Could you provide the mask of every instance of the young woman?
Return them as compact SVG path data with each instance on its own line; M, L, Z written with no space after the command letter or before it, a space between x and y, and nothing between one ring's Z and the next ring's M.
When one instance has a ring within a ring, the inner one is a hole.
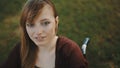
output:
M58 26L58 16L55 9L54 4L49 0L28 0L23 9L20 22L20 26L22 31L22 35L21 42L17 44L15 48L13 50L8 58L8 60L0 67L3 68L87 68L87 62L85 58L83 56L81 51L79 47L76 43L71 40L67 38L62 36L58 36L56 35Z

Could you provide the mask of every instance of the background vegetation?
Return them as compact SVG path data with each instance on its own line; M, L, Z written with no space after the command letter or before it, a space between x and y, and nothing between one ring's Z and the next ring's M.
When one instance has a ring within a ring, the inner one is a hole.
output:
M120 0L53 0L53 1L55 4L60 18L59 29L58 34L66 36L77 42L80 46L80 48L85 37L90 37L90 41L89 45L87 49L87 58L89 62L89 68L119 68L120 66L120 48L119 44L120 46L119 40L120 42L120 33L119 28L120 30L120 23L119 25L120 19ZM2 0L0 3L0 63L4 61L7 57L10 52L17 42L20 41L19 21L19 20L22 7L26 0Z

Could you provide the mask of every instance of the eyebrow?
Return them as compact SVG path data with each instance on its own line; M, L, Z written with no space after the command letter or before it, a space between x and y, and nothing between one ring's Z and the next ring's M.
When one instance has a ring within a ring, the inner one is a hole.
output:
M41 21L50 20L48 19L44 18L46 19L39 20Z
M39 20L42 21L42 22L48 20L50 20L46 18L44 19ZM27 23L28 23L28 22L27 21Z

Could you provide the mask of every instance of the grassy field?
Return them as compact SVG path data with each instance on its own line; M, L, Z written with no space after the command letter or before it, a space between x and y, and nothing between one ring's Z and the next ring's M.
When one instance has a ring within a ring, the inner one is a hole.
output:
M120 43L119 44L120 38L120 33L119 28L120 30L120 23L119 25L120 19L120 1L118 0L63 0L53 0L56 6L60 20L59 25L58 35L62 35L66 36L70 38L79 44L80 46L80 48L85 37L90 37L90 41L89 45L87 49L87 59L89 62L89 68L119 68L120 66ZM4 1L0 3L0 12L0 54L0 62L3 62L7 57L10 52L17 42L20 41L19 21L20 14L22 5L23 5L25 1L23 0L17 1L19 0L12 0L9 2L6 1L8 0L4 0ZM5 7L4 4L7 4Z

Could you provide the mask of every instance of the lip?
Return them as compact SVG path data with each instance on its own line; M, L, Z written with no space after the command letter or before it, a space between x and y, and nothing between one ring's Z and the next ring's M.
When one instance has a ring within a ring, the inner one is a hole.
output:
M38 41L44 41L46 37L44 36L40 37L36 37L34 38Z

